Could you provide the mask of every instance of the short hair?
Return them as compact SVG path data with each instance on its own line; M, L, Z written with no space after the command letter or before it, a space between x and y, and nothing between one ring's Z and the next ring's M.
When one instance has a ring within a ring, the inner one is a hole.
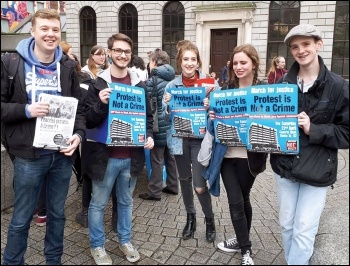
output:
M36 25L36 20L37 18L46 19L56 19L60 22L60 26L61 24L59 13L55 10L54 9L50 9L44 8L45 9L40 9L34 13L34 14L31 20L32 25L33 29Z
M139 69L144 70L146 69L144 61L142 58L136 55L135 54L132 58L131 62L130 63L130 67L136 66L134 67L139 68L141 68Z
M170 64L170 58L166 51L162 51L161 49L156 49L156 50L151 52L150 56L150 60L156 62L156 66L160 66L166 64Z
M117 33L108 38L107 43L107 45L108 49L112 49L113 47L114 42L118 40L127 42L130 46L132 51L133 49L133 42L131 38L126 35L121 33Z
M64 53L67 54L70 48L72 48L72 45L71 45L65 41L61 41L60 44L61 47Z

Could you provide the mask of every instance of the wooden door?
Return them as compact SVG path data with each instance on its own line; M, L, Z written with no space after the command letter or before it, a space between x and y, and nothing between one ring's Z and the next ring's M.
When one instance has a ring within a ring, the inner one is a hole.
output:
M211 67L209 69L209 75L212 71L216 73L216 77L220 77L219 83L222 83L221 76L221 70L226 64L229 59L230 61L230 56L233 50L237 45L237 33L238 31L236 27L235 29L219 29L211 30L211 46L210 63Z

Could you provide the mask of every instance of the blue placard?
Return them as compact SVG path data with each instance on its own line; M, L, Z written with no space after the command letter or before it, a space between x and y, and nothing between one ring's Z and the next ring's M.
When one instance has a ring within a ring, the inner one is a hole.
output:
M143 88L116 83L111 83L110 86L112 90L110 97L109 103L108 118L99 126L91 130L87 130L87 138L104 143L110 146L144 146L146 139L146 115L145 92Z
M248 115L247 124L247 150L251 151L260 152L291 154L295 154L299 153L299 142L298 121L297 117L298 111L298 87L294 84L271 84L267 85L260 85L247 88L249 91L247 99L247 111Z
M203 101L206 95L205 96L206 91L205 87L182 87L180 88L168 88L167 92L173 94L170 103L169 101L169 106L171 113L172 124L171 128L171 132L173 136L180 137L203 138L206 132L207 124L207 113L204 107Z
M246 146L246 134L247 108L246 99L248 90L244 89L230 89L226 90L218 91L210 93L210 104L211 110L215 111L216 118L214 122L215 141L228 146Z

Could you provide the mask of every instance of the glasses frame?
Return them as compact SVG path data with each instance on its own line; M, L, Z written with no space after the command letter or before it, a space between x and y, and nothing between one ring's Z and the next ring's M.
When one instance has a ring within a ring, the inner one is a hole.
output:
M111 48L113 49L109 49L117 56L119 56L123 54L124 52L125 56L130 56L132 55L132 51L130 49L126 50L124 50L120 48ZM122 52L118 52L115 50L118 50Z

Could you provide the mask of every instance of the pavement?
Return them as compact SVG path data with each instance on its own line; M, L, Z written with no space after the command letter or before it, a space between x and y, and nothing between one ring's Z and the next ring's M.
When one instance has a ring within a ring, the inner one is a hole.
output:
M215 243L206 243L204 217L196 196L195 201L197 209L197 230L193 238L185 241L181 239L182 230L186 221L186 214L180 192L178 196L163 194L161 201L148 201L140 199L138 195L146 191L147 187L146 170L138 181L134 196L132 242L140 252L141 258L136 264L141 265L232 265L241 265L241 257L240 253L225 253L216 248L217 243L233 236L234 232L230 217L226 194L223 184L221 187L221 195L213 198L213 205L215 216L217 235ZM325 209L322 215L319 229L316 240L314 253L310 262L311 265L349 265L349 150L339 150L339 157L338 181L334 184L334 189L329 189ZM275 183L270 165L263 174L259 175L252 189L251 200L253 207L253 218L251 234L254 261L256 265L286 265L278 220ZM80 210L81 202L81 189L76 191L77 184L73 175L66 203L66 221L64 245L64 253L62 259L63 265L95 265L94 261L90 254L88 229L83 228L74 221L76 212ZM33 217L29 234L28 247L25 257L27 265L36 265L45 264L43 253L43 241L46 227L38 227ZM125 265L130 265L118 248L118 240L111 226L111 200L105 214L106 251L110 254L114 264ZM12 212L12 207L1 212L1 262L6 244L7 231Z

